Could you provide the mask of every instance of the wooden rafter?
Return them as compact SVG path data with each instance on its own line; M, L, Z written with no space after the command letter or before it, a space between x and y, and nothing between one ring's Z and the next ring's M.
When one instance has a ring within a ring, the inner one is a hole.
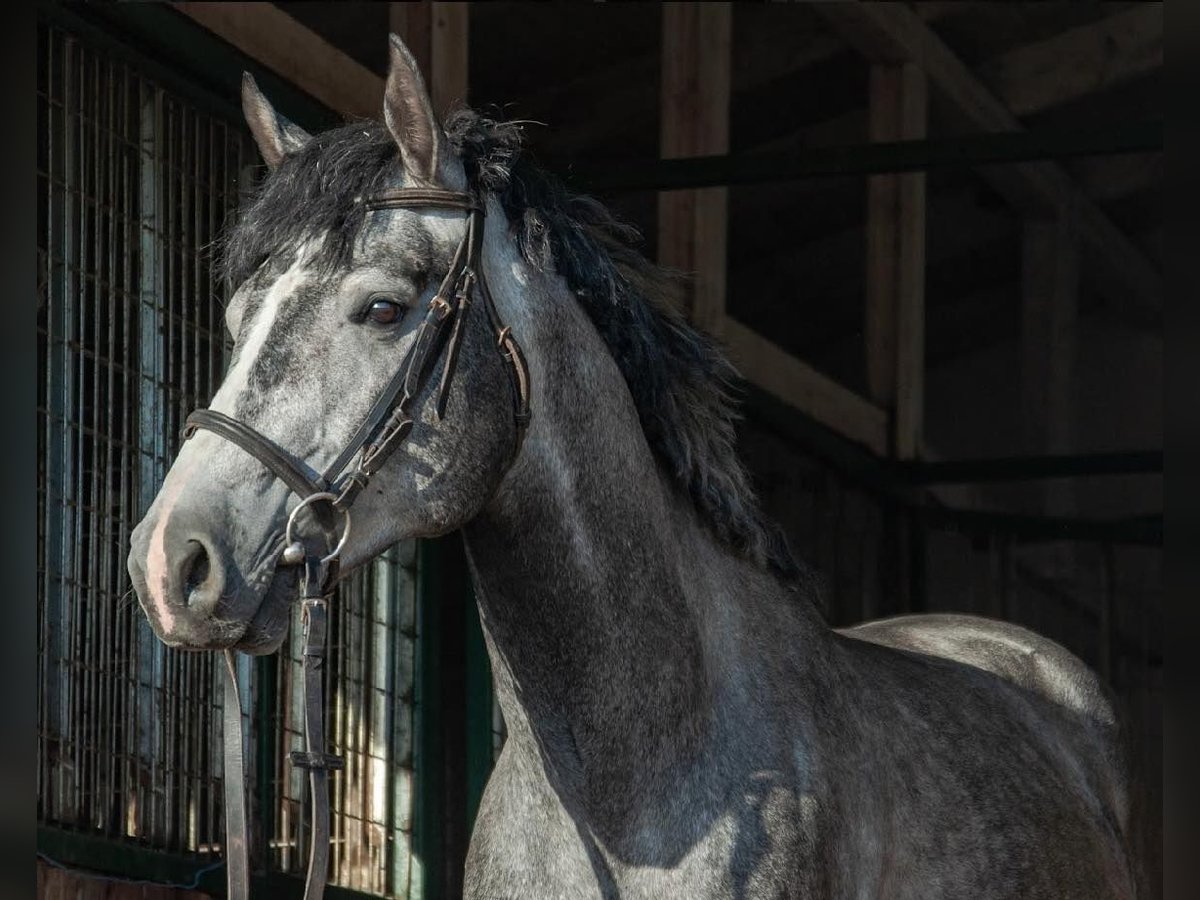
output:
M384 80L271 3L178 2L172 7L192 19L339 114L351 118L378 118L380 114Z
M1052 221L1028 221L1023 226L1022 259L1021 419L1025 430L1025 447L1029 453L1066 453L1072 446L1073 390L1076 371L1079 268L1077 244L1069 214ZM1059 514L1073 513L1073 484L1054 483L1032 487L1033 498L1044 512Z
M389 6L389 28L405 41L426 78L435 112L441 115L456 105L466 104L468 91L469 5L465 3L439 2L391 2Z
M733 361L744 378L840 435L866 447L879 456L886 455L888 448L888 415L884 410L793 356L766 338L732 318L726 318L722 331L723 341Z
M1027 116L1105 89L1163 66L1163 5L1158 2L1147 2L1096 21L1067 30L1050 38L1018 47L979 66L979 76L996 94L1014 115Z
M663 3L660 150L664 159L728 152L729 144L730 59L732 11L729 3ZM728 188L720 186L659 193L658 250L660 263L691 274L686 290L687 313L694 324L711 333L718 334L725 317Z
M630 191L654 189L669 190L762 183L782 183L815 177L927 170L942 168L968 168L1073 157L1092 158L1102 154L1148 153L1162 150L1164 124L1147 122L1096 128L1039 132L1017 131L927 139L849 143L842 145L802 147L788 151L697 156L639 162L624 160L607 163L577 163L572 166L574 178L593 190Z
M1096 274L1095 285L1112 303L1156 316L1161 314L1164 293L1161 275L1145 256L1083 192L1061 166L1045 161L981 168L980 175L1013 204L1030 215L1056 215L1071 207L1082 247L1088 252L1089 262ZM867 57L876 62L914 62L926 72L932 86L951 102L957 113L978 130L994 132L1018 131L1023 127L1013 113L970 70L930 28L906 5L895 3L839 2L813 5L843 37Z
M173 7L341 115L350 118L379 118L385 80L271 3L178 2ZM437 112L466 101L467 43L467 7L461 3L437 2L429 3L392 3L390 26L405 38L427 77Z
M924 403L926 240L926 177L924 171L874 176L868 179L866 229L866 299L864 339L866 346L868 386L873 399L892 411L892 452L901 459L914 459L920 446ZM870 135L878 140L923 139L927 128L927 91L925 74L911 62L897 65L879 64L872 67L870 78L871 106L869 125Z

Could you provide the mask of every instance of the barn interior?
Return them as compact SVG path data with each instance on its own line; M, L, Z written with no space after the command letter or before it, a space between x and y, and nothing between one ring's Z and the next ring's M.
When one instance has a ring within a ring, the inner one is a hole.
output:
M181 418L216 386L229 349L219 321L227 289L212 270L215 238L262 170L239 114L240 74L250 70L281 112L311 131L380 113L389 31L402 35L424 68L439 114L460 103L524 124L528 152L574 190L593 194L642 232L644 253L687 276L681 313L722 343L740 374L740 445L764 505L820 577L824 611L833 626L910 612L967 612L1018 622L1057 640L1098 671L1117 697L1131 737L1141 858L1155 891L1161 891L1163 631L1163 5L1159 2L928 2L582 4L468 3L46 4L39 6L39 740L39 895L67 897L99 884L121 896L118 878L163 882L162 897L220 894L221 812L214 730L221 709L211 662L157 648L128 593L124 547L176 448ZM338 661L335 742L351 761L334 796L338 838L331 880L348 896L454 897L481 788L502 738L460 543L451 538L400 546L347 588L342 634L366 655ZM281 761L296 726L289 704L295 658L245 663L254 692L256 859L271 896L300 895L303 791Z

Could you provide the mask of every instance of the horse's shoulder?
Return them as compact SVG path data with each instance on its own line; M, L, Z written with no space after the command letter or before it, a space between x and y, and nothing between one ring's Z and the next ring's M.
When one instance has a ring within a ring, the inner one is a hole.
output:
M986 671L1106 725L1115 725L1116 717L1112 699L1099 677L1081 660L1059 644L1020 625L975 616L952 614L903 615L869 622L840 631L846 636L880 645L955 661Z

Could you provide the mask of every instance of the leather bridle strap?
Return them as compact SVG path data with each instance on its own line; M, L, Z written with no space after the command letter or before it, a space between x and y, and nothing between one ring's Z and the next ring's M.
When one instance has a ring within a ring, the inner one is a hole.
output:
M334 574L327 563L310 556L306 561L305 585L302 612L303 631L304 719L305 751L292 751L289 757L293 765L308 770L311 801L309 855L305 886L304 900L321 900L328 871L330 836L329 772L343 767L343 759L325 752L323 684L326 647L328 597Z
M304 734L305 750L292 752L289 757L292 764L308 770L311 805L311 825L304 900L321 900L328 866L330 840L328 771L344 767L342 758L325 752L323 683L326 648L328 594L334 575L330 564L310 555L306 563L302 619L304 632L302 653ZM245 790L245 753L242 713L235 654L228 650L223 652L224 676L223 728L225 844L228 900L246 900L249 896L249 847Z
M367 443L399 403L412 402L423 383L424 375L421 370L427 370L432 361L431 355L443 322L452 309L444 297L461 272L464 264L465 242L459 245L448 271L427 308L425 316L419 326L412 346L354 434L337 457L326 470L325 476L331 483L341 475L352 459Z
M472 194L436 188L401 188L379 192L361 201L369 211L400 208L407 209L422 209L426 208L483 212L483 207Z
M244 747L241 706L234 650L227 650L223 652L224 672L224 695L222 721L223 729L225 847L224 852L227 869L227 897L231 900L245 900L249 892L248 837L245 794Z
M237 445L259 461L303 499L313 494L328 490L328 482L309 466L252 428L216 410L203 409L194 411L186 418L183 434L184 439L190 439L198 429L208 430Z

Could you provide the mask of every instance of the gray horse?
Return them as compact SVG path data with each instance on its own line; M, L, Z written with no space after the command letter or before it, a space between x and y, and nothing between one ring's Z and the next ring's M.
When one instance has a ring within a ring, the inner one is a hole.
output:
M342 569L363 564L395 541L463 531L508 739L485 791L467 860L465 894L472 898L1126 898L1136 895L1127 839L1129 802L1113 707L1095 675L1060 646L1013 625L960 616L912 616L833 632L815 609L813 580L762 516L736 455L728 365L713 345L672 313L671 280L631 249L631 234L594 201L571 195L521 157L519 128L461 109L439 126L413 58L393 36L383 123L355 123L312 137L277 114L247 78L242 103L270 174L223 246L227 274L239 288L226 314L235 354L211 407L249 424L318 469L337 455L388 382L464 231L463 215L449 210L366 209L360 198L405 184L471 190L487 204L481 265L500 314L524 346L532 383L532 420L517 453L508 374L483 317L468 318L444 419L423 402L414 431L359 499ZM284 638L297 570L279 565L284 520L298 498L241 448L203 431L186 443L133 539L129 568L142 605L160 639L174 646L272 653Z

